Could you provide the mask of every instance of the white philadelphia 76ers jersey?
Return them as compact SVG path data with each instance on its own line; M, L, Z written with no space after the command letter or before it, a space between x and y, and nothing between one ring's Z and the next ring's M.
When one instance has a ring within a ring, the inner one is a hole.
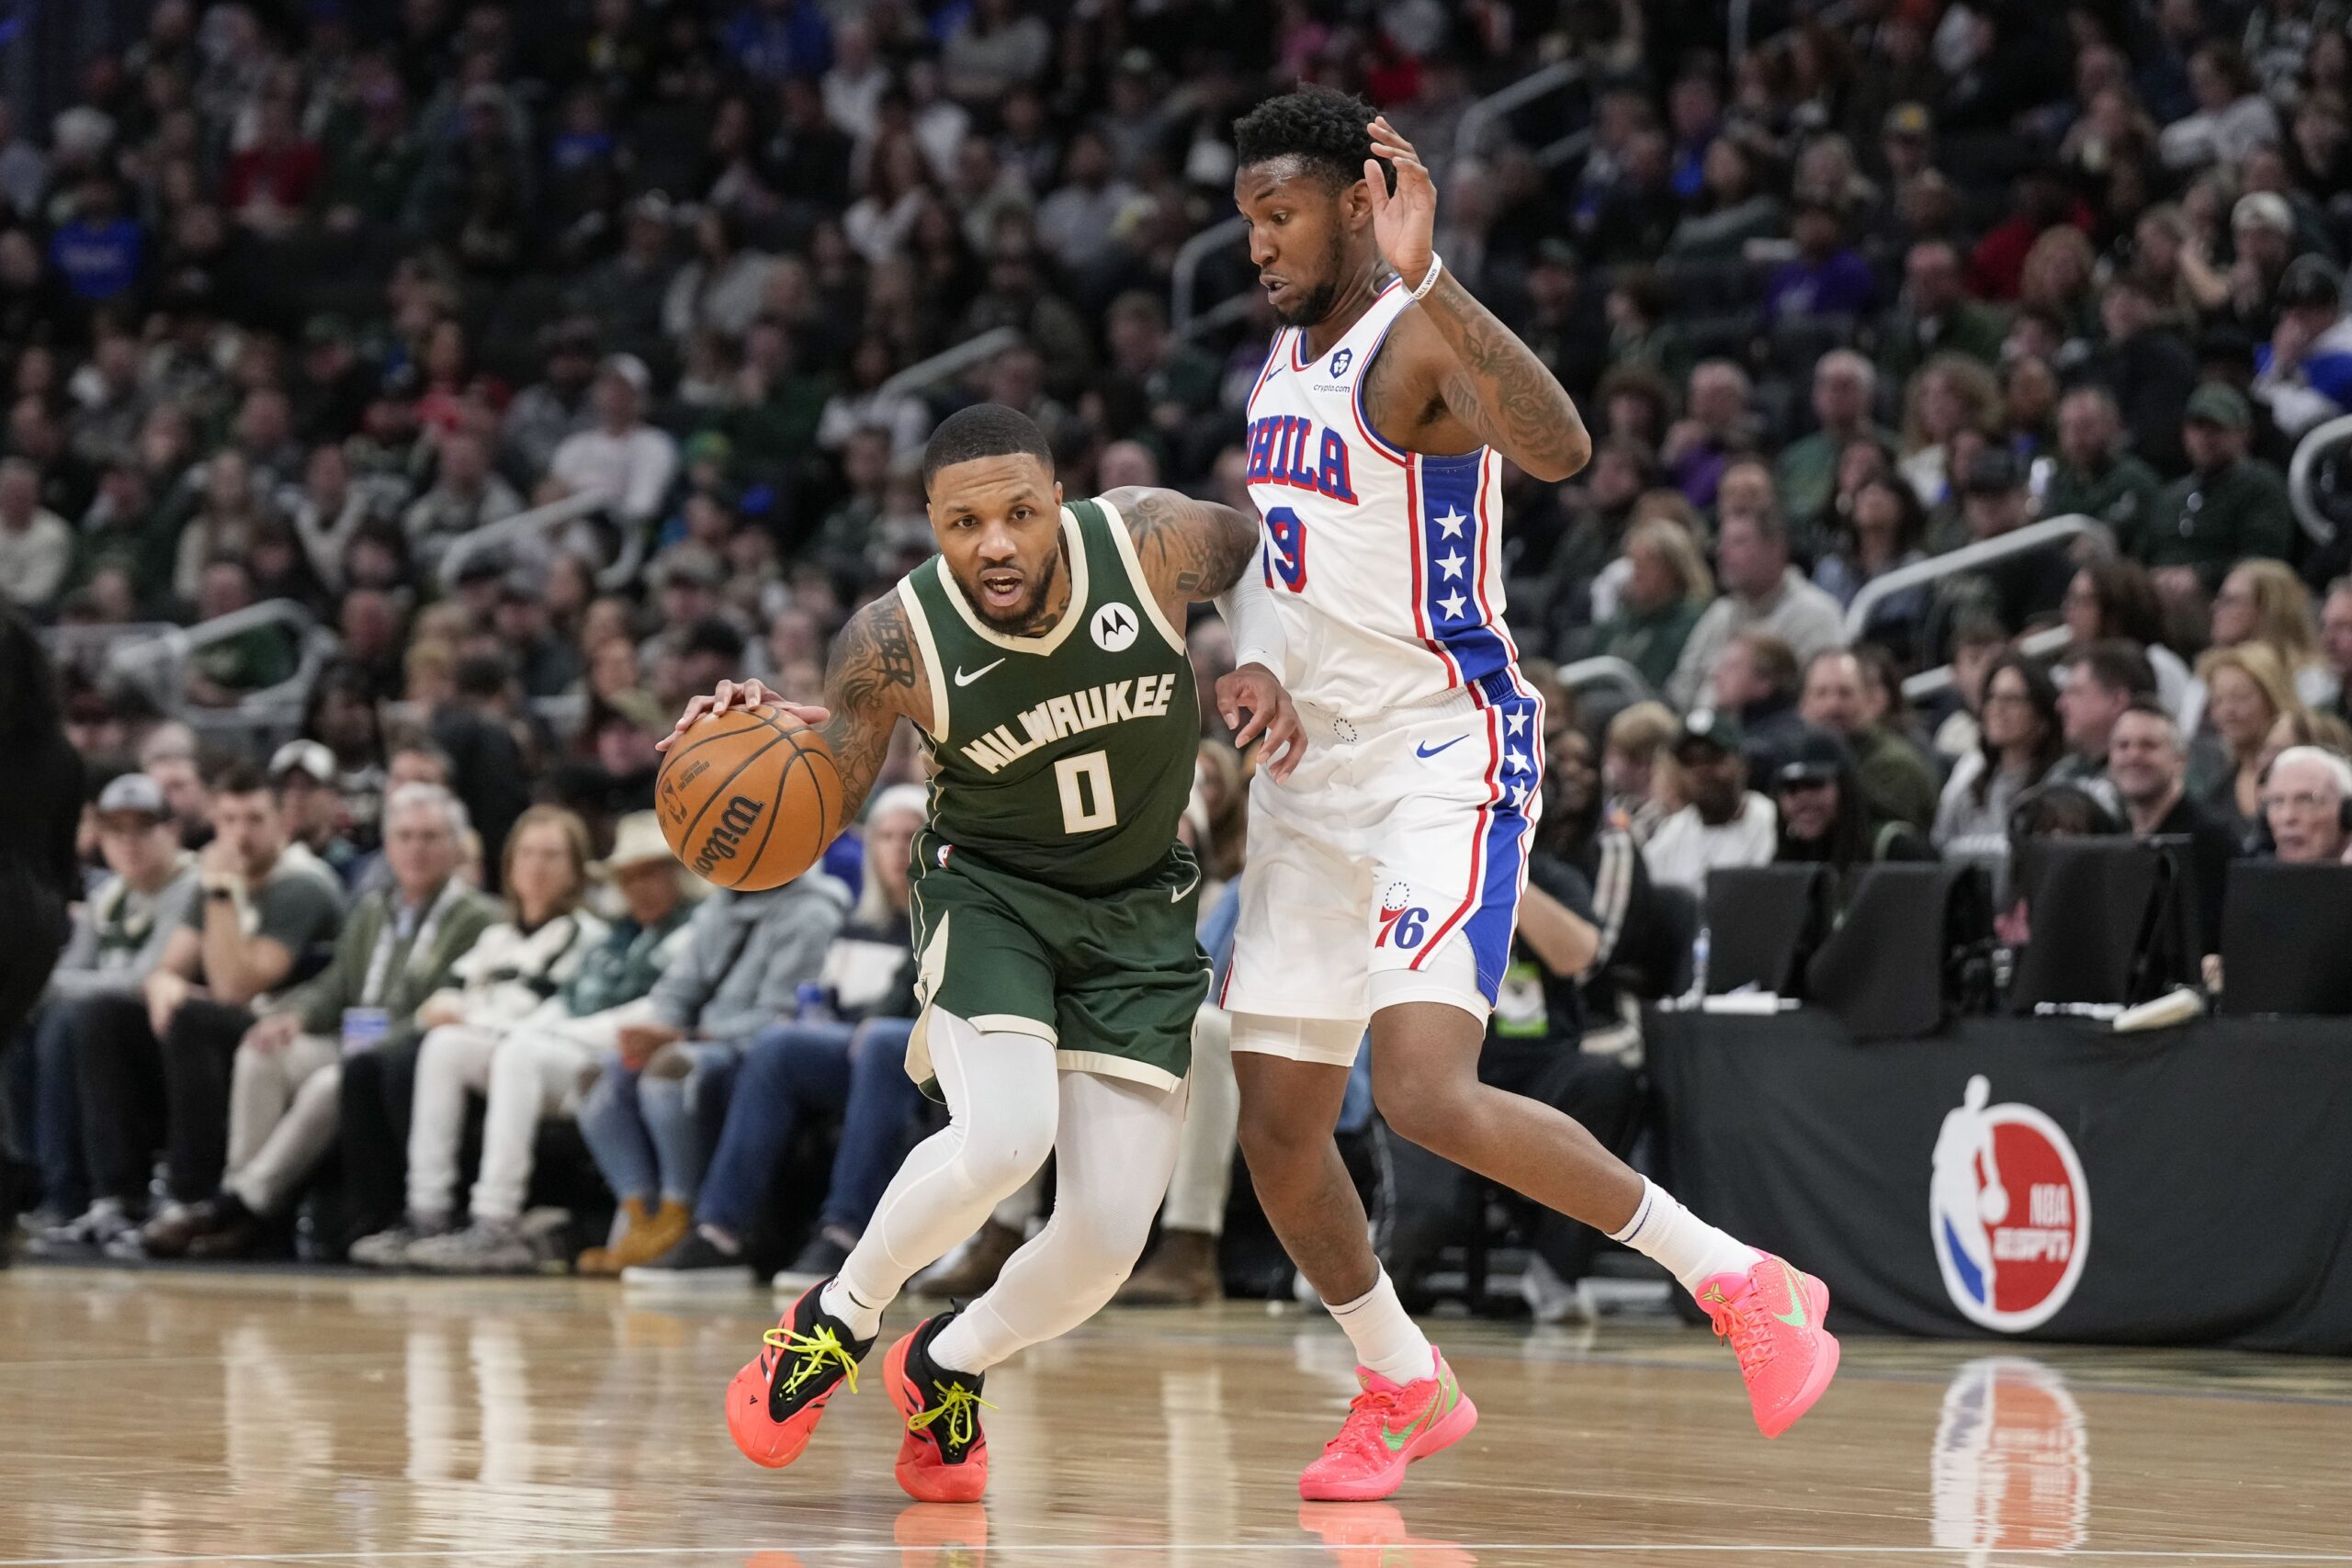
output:
M1280 332L1249 402L1248 485L1265 528L1261 567L1283 620L1289 647L1283 682L1295 697L1345 716L1369 716L1428 703L1465 687L1481 706L1510 691L1516 651L1503 623L1499 460L1486 447L1454 457L1404 453L1373 430L1361 399L1362 381L1387 333L1410 300L1401 280L1393 280L1360 321L1317 359L1305 364L1305 333L1293 327Z

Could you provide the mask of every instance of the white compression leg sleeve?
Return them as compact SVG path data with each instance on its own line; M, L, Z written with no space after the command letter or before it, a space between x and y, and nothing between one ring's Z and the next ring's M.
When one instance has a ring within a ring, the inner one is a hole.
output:
M1230 1055L1231 1016L1220 1008L1203 1007L1194 1019L1192 1064L1186 1085L1190 1099L1179 1150L1162 1216L1167 1228L1219 1235L1229 1194L1239 1113L1239 1090Z
M933 1067L951 1112L950 1125L912 1149L890 1183L855 1247L820 1302L863 1339L877 1330L882 1311L910 1278L975 1230L996 1204L1032 1178L1054 1145L1059 1101L1053 1046L1042 1038L1012 1032L982 1033L963 1019L933 1010L926 1024Z
M936 1337L929 1353L943 1367L978 1373L1027 1346L1059 1336L1084 1322L1110 1300L1138 1258L1173 1168L1185 1119L1186 1089L1164 1090L1125 1080L1072 1071L1061 1078L1056 1203L1044 1228L1011 1257L995 1283Z

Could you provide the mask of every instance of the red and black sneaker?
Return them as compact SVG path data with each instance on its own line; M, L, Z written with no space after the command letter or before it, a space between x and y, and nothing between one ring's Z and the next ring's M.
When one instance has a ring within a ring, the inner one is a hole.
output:
M963 1503L977 1501L985 1491L988 1466L986 1442L978 1412L988 1404L980 1396L984 1374L941 1368L927 1354L937 1334L957 1315L952 1312L927 1319L890 1348L885 1361L886 1387L893 1404L906 1419L906 1430L895 1468L896 1478L910 1495L922 1502Z
M822 1283L809 1287L764 1337L763 1351L735 1375L727 1393L727 1420L731 1438L748 1459L768 1469L787 1466L803 1453L832 1393L844 1383L854 1393L858 1364L876 1340L855 1340L846 1324L824 1312L819 1303Z

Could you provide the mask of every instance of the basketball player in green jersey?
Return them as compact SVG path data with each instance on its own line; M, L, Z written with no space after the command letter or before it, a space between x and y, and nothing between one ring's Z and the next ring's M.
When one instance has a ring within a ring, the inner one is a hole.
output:
M919 726L933 765L930 819L913 845L912 910L922 1014L909 1049L909 1072L942 1091L952 1123L910 1153L839 1274L798 1299L727 1392L729 1432L755 1462L777 1468L799 1457L835 1387L850 1387L903 1282L962 1239L1055 1152L1059 1177L1054 1214L974 1303L920 1324L884 1359L887 1392L907 1420L896 1475L918 1500L970 1501L985 1487L987 1455L978 1415L984 1371L1019 1348L1062 1334L1099 1310L1133 1267L1171 1173L1182 1122L1193 1019L1207 990L1207 964L1194 934L1199 868L1175 834L1192 788L1201 725L1182 627L1188 602L1263 592L1255 519L1164 490L1127 489L1065 505L1043 433L1015 410L982 404L944 421L924 457L929 512L942 552L854 615L836 643L823 708L780 705L822 730L842 772L848 818L868 794L899 717ZM1220 682L1221 708L1248 716L1238 739L1266 734L1269 770L1287 773L1304 748L1295 716L1272 673L1258 664ZM776 701L754 680L695 699L681 721Z

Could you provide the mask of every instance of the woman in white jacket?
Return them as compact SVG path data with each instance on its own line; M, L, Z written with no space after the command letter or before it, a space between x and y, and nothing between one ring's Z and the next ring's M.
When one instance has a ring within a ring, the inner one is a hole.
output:
M418 1022L428 1030L419 1055L409 1145L411 1213L447 1216L453 1207L467 1094L481 1091L488 1100L482 1166L470 1207L473 1223L511 1225L519 1219L537 1127L547 1095L541 1066L528 1051L501 1051L514 1027L547 1007L605 936L606 923L580 906L588 886L589 836L582 820L567 809L542 806L524 813L510 834L503 861L509 919L490 928L453 966L458 987L436 992L418 1009ZM353 1260L381 1265L416 1264L413 1233L389 1233L354 1247Z

